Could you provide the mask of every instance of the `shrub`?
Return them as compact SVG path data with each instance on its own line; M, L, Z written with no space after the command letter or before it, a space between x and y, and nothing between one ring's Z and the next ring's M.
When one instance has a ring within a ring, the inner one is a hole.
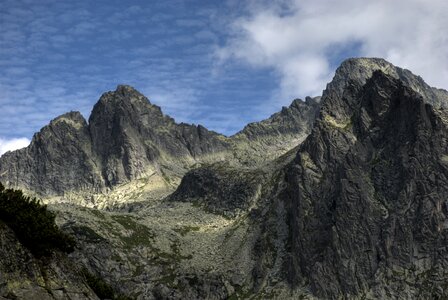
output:
M69 253L74 250L75 242L73 238L60 230L55 223L55 216L52 212L48 211L46 205L42 205L37 199L25 196L20 190L6 189L0 182L0 220L2 221L14 231L19 241L37 257L50 256L53 251L57 250Z

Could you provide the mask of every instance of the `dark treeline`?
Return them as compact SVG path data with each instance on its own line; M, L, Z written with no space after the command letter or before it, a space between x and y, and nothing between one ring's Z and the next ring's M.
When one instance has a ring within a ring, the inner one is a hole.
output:
M37 257L50 256L53 251L57 250L68 253L74 251L75 242L73 238L60 230L55 223L55 215L47 209L46 205L41 204L39 200L25 196L20 190L6 189L0 182L0 220L13 230L21 243L27 248Z

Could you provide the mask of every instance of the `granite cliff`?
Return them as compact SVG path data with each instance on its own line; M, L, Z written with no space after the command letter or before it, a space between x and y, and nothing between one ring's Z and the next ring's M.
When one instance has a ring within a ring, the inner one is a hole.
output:
M445 208L448 191L447 137L448 127L446 92L440 97L432 97L427 87L408 83L420 82L418 78L400 77L411 75L380 60L347 60L338 70L334 79L324 92L320 114L310 135L300 147L294 158L280 173L281 186L270 196L272 203L262 219L267 221L259 241L263 245L274 242L285 245L283 254L273 251L270 256L282 260L282 274L291 287L306 286L313 295L320 298L417 299L433 299L444 298L448 296L446 266L448 259L446 250L447 238L447 212ZM255 256L260 256L256 275L266 280L272 277L272 269L263 246ZM276 231L271 228L282 228L287 233L279 242ZM369 72L364 72L367 65Z

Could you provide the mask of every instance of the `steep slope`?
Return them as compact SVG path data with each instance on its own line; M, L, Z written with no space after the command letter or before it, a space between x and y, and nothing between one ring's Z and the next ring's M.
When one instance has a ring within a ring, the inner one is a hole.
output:
M87 189L94 192L101 190L105 186L101 173L101 166L97 164L95 154L92 150L88 125L80 113L72 112L63 115L53 120L39 132L35 134L30 145L26 148L4 154L0 161L0 180L7 185L33 191L39 195L62 194L66 191Z
M310 133L315 119L320 107L320 97L311 98L307 97L305 101L296 98L289 107L283 107L281 111L262 121L248 124L243 130L231 137L232 144L234 148L234 154L237 160L245 166L258 166L262 163L268 162L280 156L300 144Z
M447 243L447 211L445 204L448 193L448 115L446 108L446 91L429 88L423 81L408 71L395 67L381 59L350 59L343 63L322 96L320 112L311 134L296 150L257 170L235 170L222 164L210 166L188 172L171 200L190 201L204 206L206 210L229 216L240 216L248 228L260 228L260 233L255 230L239 242L253 250L251 256L255 261L251 271L237 295L261 297L272 296L283 298L316 297L326 299L358 297L372 299L444 298L448 296L446 266L448 262Z
M446 199L448 192L448 115L443 98L430 98L424 86L408 85L411 81L383 73L383 61L362 59L346 61L336 72L335 80L329 84L322 98L323 106L312 133L301 146L294 160L283 171L278 183L280 187L272 197L273 204L264 220L266 229L258 241L265 246L274 240L285 245L286 253L262 250L254 255L260 257L256 276L264 278L259 287L268 286L274 271L267 258L282 260L282 274L292 288L308 288L315 296L334 299L344 297L419 299L443 298L448 296L446 266L448 262L448 253L445 246L448 241ZM288 233L284 240L279 240L273 228L284 228ZM375 66L371 78L364 74L366 62Z
M94 107L89 120L89 127L92 139L92 145L95 152L100 157L103 168L103 175L108 185L111 186L134 179L148 176L157 171L165 169L182 175L186 168L197 160L209 156L217 155L216 160L221 160L224 156L218 156L229 147L223 137L200 126L181 124L176 124L173 119L163 114L159 107L149 103L148 99L129 86L119 86L115 92L105 93ZM170 166L174 170L169 170Z

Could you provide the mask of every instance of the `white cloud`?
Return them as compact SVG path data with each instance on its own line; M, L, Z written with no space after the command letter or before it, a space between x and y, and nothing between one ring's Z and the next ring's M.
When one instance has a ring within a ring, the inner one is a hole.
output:
M448 88L448 37L445 32L448 27L448 0L374 0L341 0L337 1L321 0L281 0L262 3L253 1L248 7L248 14L237 19L232 24L231 37L225 46L219 49L217 54L222 60L235 59L246 62L253 66L274 68L280 76L280 87L275 97L284 103L295 97L303 97L307 95L319 95L334 72L333 60L348 50L348 55L382 57L399 66L407 68L423 77L429 84L444 88Z
M26 147L30 144L30 140L27 138L22 138L4 139L0 138L0 156L4 154L5 152L10 151L11 151Z

